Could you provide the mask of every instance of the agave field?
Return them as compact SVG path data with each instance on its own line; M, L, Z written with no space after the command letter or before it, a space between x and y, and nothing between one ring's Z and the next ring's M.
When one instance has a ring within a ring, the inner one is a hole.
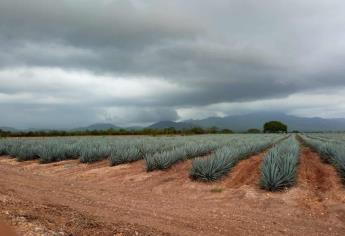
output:
M90 163L102 160L108 160L110 166L113 166L143 160L143 165L147 172L167 169L177 163L192 159L189 174L191 179L199 181L215 181L229 174L234 167L241 161L266 150L265 154L260 165L260 178L258 182L261 188L270 191L277 191L294 185L297 181L297 177L300 149L300 145L296 135L276 134L224 134L222 135L175 136L150 137L146 136L116 137L66 137L44 138L14 138L0 139L0 155L14 158L19 161L37 160L41 163L49 163L72 159L77 159L82 163ZM321 160L334 166L345 184L345 135L337 134L303 134L298 136L305 144L319 153Z
M191 136L153 137L74 137L40 138L9 138L0 140L0 155L6 155L19 161L24 161L38 159L40 163L48 163L71 159L78 159L83 163L90 163L102 160L107 159L112 166L144 159L146 170L149 171L166 169L178 162L199 157L193 163L191 172L191 176L196 179L207 180L214 180L225 174L240 160L250 155L261 151L285 136L278 134L236 134L234 135L213 135ZM201 158L208 155L208 158Z

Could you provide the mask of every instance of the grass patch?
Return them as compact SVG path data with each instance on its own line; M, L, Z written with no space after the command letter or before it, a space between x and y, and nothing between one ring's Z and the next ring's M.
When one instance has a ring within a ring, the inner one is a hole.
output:
M210 191L210 192L215 193L221 193L225 190L223 188L219 187L214 187L216 188L212 188Z

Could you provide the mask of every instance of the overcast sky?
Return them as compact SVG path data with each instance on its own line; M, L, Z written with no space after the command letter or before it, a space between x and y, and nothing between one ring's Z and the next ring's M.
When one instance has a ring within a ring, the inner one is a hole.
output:
M120 126L145 125L161 120L182 120L265 111L274 111L301 116L345 117L345 2L341 0L196 0L131 0L71 0L67 1L45 0L0 0L0 126L50 128L68 128L82 126L97 122L109 122Z

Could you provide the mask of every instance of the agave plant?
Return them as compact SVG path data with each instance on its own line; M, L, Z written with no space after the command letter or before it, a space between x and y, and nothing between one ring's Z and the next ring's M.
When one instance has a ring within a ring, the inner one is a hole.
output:
M166 169L178 162L208 154L217 148L220 144L213 142L206 142L208 143L203 142L197 143L199 142L191 142L184 145L178 146L170 150L160 152L145 156L145 160L146 166L147 171L152 171L156 169Z
M236 150L228 147L223 147L215 152L211 157L204 159L199 158L193 161L192 165L192 169L190 171L190 175L192 179L206 181L211 181L216 180L220 178L226 174L236 163L235 157L237 153L235 154L233 150Z
M146 156L145 157L146 170L148 171L152 171L156 169L160 170L169 168L172 165L179 161L183 160L186 156L186 152L184 148L177 148L170 151L164 151L160 153L156 153L152 155Z
M46 144L41 146L38 152L39 159L41 163L49 163L58 161L65 160L65 153L63 149L58 145L54 143L48 143Z
M0 139L0 156L3 155L9 155L9 150L10 148L13 144L13 142L11 142L7 139Z
M111 151L111 147L107 146L99 145L87 145L82 149L80 157L80 162L85 163L90 163L105 159L110 156Z
M284 188L292 186L295 184L296 178L298 160L299 152L299 145L294 136L290 138L281 142L270 150L264 159L261 167L261 171L260 186L264 189L271 191L275 191L280 190Z
M15 156L18 161L22 161L33 160L38 158L38 154L37 145L31 144L24 144L26 145L21 145L19 149L15 155Z
M117 165L125 163L128 163L139 160L143 158L143 155L141 151L138 147L127 146L123 146L113 150L110 155L109 160L111 166Z
M248 142L248 138L243 140L240 142L232 142L227 145L216 150L210 157L203 159L197 159L193 161L191 170L189 174L191 178L195 180L208 181L213 181L218 179L228 174L229 172L239 161L244 159L251 155L261 151L269 146L273 142L277 140L277 136L261 136L260 139L255 138Z

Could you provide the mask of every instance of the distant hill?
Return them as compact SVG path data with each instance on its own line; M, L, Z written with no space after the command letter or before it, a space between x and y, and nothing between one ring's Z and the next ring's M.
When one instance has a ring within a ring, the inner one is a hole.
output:
M101 130L116 129L120 129L120 128L112 124L108 123L98 123L85 127L81 127L73 129L71 130L74 131L84 131Z
M251 128L255 128L262 129L263 124L268 121L275 120L281 121L288 125L289 131L296 130L308 132L313 131L345 131L345 119L340 118L338 119L325 119L316 117L314 118L299 117L290 115L286 115L282 113L273 113L265 112L261 113L254 113L243 115L230 116L222 117L210 117L205 119L197 120L189 120L183 121L201 127L210 127L215 126L222 129L225 128L231 129L235 131L245 131Z
M245 131L252 128L262 129L264 123L268 121L275 120L281 121L288 125L288 130L291 131L296 130L304 132L323 131L323 132L330 131L345 131L345 118L325 119L316 117L312 118L300 117L280 113L266 112L261 112L257 113L254 113L242 115L219 117L211 117L197 120L192 119L179 122L169 121L160 121L145 128L158 129L170 128L172 127L177 130L188 129L195 127L200 127L204 128L217 127L220 129L230 129L238 132ZM117 130L122 128L109 123L97 123L89 126L70 129L70 131L81 131L104 130L112 129ZM13 132L22 131L48 131L53 129L18 129L10 127L0 127L1 130ZM127 130L139 130L145 127L133 126L131 127L126 127Z
M17 129L10 127L0 127L0 130L8 132L14 132L19 131Z
M147 127L147 128L156 129L173 128L177 129L175 130L189 129L194 127L196 125L194 125L190 123L183 122L165 121L161 121L156 123L155 123Z
M22 129L10 127L0 127L1 130L11 132L30 132L45 131L51 131L54 129L50 129L36 128L30 128Z

